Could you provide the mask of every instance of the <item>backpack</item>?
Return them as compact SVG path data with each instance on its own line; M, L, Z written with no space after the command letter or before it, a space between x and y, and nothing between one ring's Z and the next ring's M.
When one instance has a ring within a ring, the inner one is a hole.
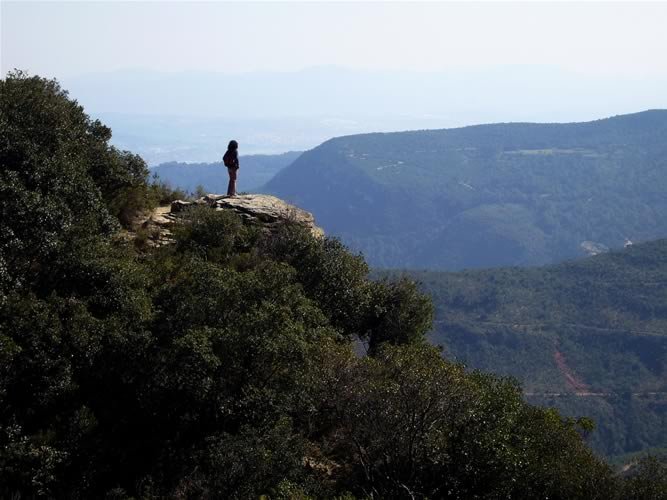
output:
M233 162L233 157L230 150L227 150L223 157L223 162L225 166L229 168L234 167Z

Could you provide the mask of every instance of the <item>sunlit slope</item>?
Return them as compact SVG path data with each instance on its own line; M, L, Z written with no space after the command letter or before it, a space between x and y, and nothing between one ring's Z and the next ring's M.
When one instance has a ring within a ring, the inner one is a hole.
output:
M265 190L295 202L313 212L327 232L341 236L344 241L363 253L374 266L450 269L512 265L543 264L585 254L581 243L588 241L614 248L622 246L626 238L637 242L667 236L667 110L656 110L584 123L560 124L506 124L484 125L456 129L348 136L333 139L306 153L270 181Z
M445 355L473 367L519 378L531 403L557 405L568 414L593 416L601 428L591 437L597 449L610 455L667 444L667 240L659 240L598 256L541 268L506 268L454 273L434 272L414 272L410 273L432 297L437 310L432 342L443 345Z

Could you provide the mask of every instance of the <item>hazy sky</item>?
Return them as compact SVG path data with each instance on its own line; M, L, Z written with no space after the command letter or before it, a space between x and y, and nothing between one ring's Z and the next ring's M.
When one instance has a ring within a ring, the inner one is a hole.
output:
M200 70L230 72L296 70L311 66L332 65L361 69L450 70L463 67L478 68L511 64L545 64L586 74L641 77L667 76L667 3L378 3L333 3L113 2L14 2L1 0L1 66L3 75L13 68L25 69L34 74L62 78L93 72L135 68L168 71Z

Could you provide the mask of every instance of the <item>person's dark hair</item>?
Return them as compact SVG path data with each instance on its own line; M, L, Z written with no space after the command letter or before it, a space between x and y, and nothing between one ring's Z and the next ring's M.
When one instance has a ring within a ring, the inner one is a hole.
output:
M236 140L232 140L229 142L228 149L229 150L235 149L234 150L238 149L238 144Z

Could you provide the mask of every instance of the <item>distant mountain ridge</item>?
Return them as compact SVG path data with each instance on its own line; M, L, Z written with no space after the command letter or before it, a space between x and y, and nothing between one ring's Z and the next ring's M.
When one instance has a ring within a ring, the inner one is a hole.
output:
M617 249L627 240L642 241L667 236L667 114L667 110L653 110L589 122L561 124L506 123L452 129L357 135L335 138L307 152L269 182L263 191L290 200L314 213L328 234L338 235L355 250L361 251L373 266L442 269L450 270L511 265L538 265L583 255L582 243L589 242Z
M244 153L271 154L292 150L308 150L333 137L371 132L449 128L478 123L580 121L643 109L667 107L666 81L663 77L647 78L608 78L603 75L585 75L549 65L503 65L484 69L462 68L441 72L360 70L332 67L305 68L298 71L253 72L240 74L199 71L177 71L123 70L88 74L66 79L66 87L77 101L115 132L111 143L121 149L136 152L151 166L170 161L209 162L223 153L226 142L232 137L239 141Z

